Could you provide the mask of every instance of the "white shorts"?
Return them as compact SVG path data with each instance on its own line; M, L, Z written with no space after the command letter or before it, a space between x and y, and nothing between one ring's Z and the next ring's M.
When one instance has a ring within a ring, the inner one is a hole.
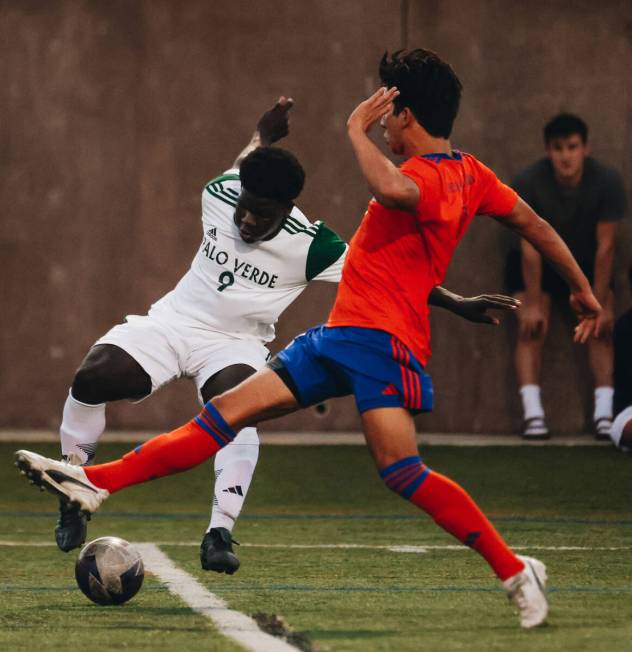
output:
M115 326L94 344L112 344L124 350L138 362L151 378L153 392L176 378L187 377L194 381L201 401L200 391L205 382L218 371L235 364L246 364L257 370L263 367L271 355L261 341L240 339L187 325L167 314L151 315L128 315L125 322Z

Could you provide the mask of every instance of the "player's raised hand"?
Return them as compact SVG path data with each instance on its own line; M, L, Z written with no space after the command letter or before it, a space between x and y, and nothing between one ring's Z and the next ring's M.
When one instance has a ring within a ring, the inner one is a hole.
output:
M359 129L366 133L377 122L387 113L391 112L393 108L393 101L399 94L399 90L395 87L388 88L382 87L372 95L356 107L349 117L347 123L348 130Z
M257 127L262 145L267 146L287 136L289 132L289 112L293 105L293 99L285 96L281 96L273 108L265 112L258 121Z
M467 298L463 298L459 301L455 312L462 317L472 322L496 325L500 323L499 319L489 314L487 310L492 310L515 311L520 305L520 301L512 297L499 294L488 295L488 294Z
M599 329L598 318L602 311L601 306L595 297L589 286L587 289L571 292L569 300L571 307L575 313L579 321L574 333L574 341L580 343L585 343L592 336L598 337L600 334Z

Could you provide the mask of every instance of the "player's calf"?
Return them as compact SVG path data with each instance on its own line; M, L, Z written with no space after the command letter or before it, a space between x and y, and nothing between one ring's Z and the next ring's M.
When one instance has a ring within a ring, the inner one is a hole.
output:
M402 459L381 470L380 475L388 487L429 514L437 524L464 544L476 550L489 564L509 592L515 591L515 597L510 597L521 612L522 627L532 627L544 620L548 608L540 586L547 579L543 564L539 561L528 568L526 559L515 555L466 491L447 477L430 470L417 455Z

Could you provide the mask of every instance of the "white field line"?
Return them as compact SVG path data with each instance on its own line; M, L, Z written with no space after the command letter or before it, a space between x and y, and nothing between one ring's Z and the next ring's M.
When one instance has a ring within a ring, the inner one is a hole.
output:
M146 569L166 585L169 591L180 598L196 612L210 619L221 634L236 641L247 649L256 652L296 652L297 648L283 640L263 632L252 618L240 612L229 609L223 600L209 591L193 577L176 566L173 561L153 543L135 544L142 557Z
M255 543L241 543L240 548L287 549L304 549L323 550L336 549L381 550L399 553L413 553L422 554L431 551L465 551L470 550L467 546L457 544L449 545L378 545L342 543L338 544L277 544ZM577 546L511 545L512 550L525 551L574 551L583 552L632 551L632 546ZM8 541L0 541L0 547L55 547L55 543L51 541L24 542L7 540ZM160 541L151 543L133 543L136 547L147 546L164 546L199 547L199 541Z

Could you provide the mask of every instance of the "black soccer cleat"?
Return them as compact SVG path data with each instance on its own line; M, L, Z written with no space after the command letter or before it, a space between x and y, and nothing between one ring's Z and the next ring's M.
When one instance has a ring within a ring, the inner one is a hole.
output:
M86 541L87 531L87 522L90 516L83 512L77 507L64 502L60 500L59 509L59 517L55 530L55 537L57 545L61 551L68 552L79 547Z
M221 573L233 574L240 568L240 561L233 552L232 544L240 545L233 540L230 532L225 528L212 528L204 537L200 549L200 557L201 565L204 570L210 570Z

